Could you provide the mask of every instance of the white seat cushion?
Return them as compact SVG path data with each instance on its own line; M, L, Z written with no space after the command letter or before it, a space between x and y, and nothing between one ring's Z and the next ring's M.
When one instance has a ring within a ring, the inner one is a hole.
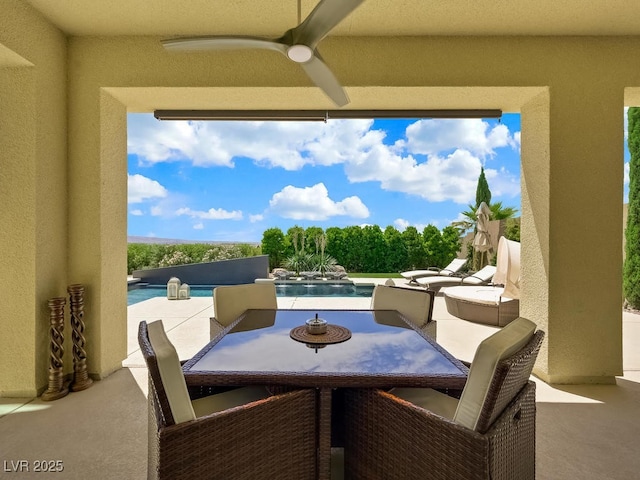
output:
M161 379L171 411L173 417L176 424L192 420L196 418L191 402L179 359L176 351L174 347L168 339L161 320L157 320L148 324L147 328L149 340L155 353Z
M457 286L453 287L449 287L445 290L444 295L451 298L484 305L489 305L494 306L499 305L504 288L502 287L480 286Z
M277 301L275 285L272 281L271 283L261 283L234 285L228 285L216 287L213 291L214 314L217 322L224 326L228 325L247 309L277 309Z
M498 362L512 355L526 345L533 335L536 328L536 324L524 318L519 317L500 330L483 341L476 351L467 380L453 419L454 421L471 429L475 430Z
M432 310L431 302L433 298L428 293L421 290L383 285L376 285L372 295L371 308L379 310L396 310L418 326L420 327L426 324L430 320L429 315ZM402 326L406 326L402 322Z
M200 417L250 403L259 400L267 398L271 395L265 387L257 386L249 386L235 389L225 392L205 397L191 401L196 417Z
M449 396L436 390L428 388L394 388L389 392L396 396L445 418L452 420L456 411L458 403L458 399Z
M479 285L490 281L495 273L496 271L496 267L488 265L479 271L469 276L464 277L444 276L440 276L417 278L416 282L421 285L428 287L431 285L442 287L457 285Z

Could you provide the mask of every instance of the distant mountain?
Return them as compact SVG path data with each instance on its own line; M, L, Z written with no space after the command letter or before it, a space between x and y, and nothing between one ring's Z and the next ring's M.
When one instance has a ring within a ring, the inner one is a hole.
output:
M128 243L162 244L198 244L196 243L205 244L226 244L228 245L241 244L259 245L259 242L226 241L213 241L191 240L173 239L153 237L135 236L128 236L127 239Z

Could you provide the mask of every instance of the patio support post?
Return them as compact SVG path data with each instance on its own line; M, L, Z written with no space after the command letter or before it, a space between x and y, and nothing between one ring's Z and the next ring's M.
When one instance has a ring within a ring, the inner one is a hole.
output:
M45 401L55 400L66 396L69 392L68 387L64 384L63 369L64 339L63 333L64 323L64 306L67 300L63 297L57 297L49 300L48 304L50 309L50 341L49 364L49 379L48 388L43 394L41 398Z
M533 372L546 383L563 384L615 383L615 377L622 374L622 261L623 135L623 89L605 88L605 77L599 82L584 76L572 76L522 107L522 220L521 227L522 249L522 295L520 315L534 320L547 335Z

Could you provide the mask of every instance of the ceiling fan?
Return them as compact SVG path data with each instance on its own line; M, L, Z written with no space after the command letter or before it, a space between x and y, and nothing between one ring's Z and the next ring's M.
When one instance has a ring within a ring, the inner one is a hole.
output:
M285 32L280 38L272 39L249 36L213 36L187 37L163 40L162 44L166 50L173 51L215 50L240 49L265 49L278 51L294 62L298 63L314 83L340 108L350 102L343 88L317 51L317 46L324 37L338 24L365 0L321 0L303 22L300 23L300 0L298 0L298 21L299 25Z

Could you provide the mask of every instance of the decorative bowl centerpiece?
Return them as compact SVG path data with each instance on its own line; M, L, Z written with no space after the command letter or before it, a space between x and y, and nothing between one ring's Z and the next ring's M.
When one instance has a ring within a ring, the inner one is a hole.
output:
M319 318L317 312L314 318L310 319L306 321L306 329L309 334L317 335L321 334L325 334L327 331L327 321L321 318Z

